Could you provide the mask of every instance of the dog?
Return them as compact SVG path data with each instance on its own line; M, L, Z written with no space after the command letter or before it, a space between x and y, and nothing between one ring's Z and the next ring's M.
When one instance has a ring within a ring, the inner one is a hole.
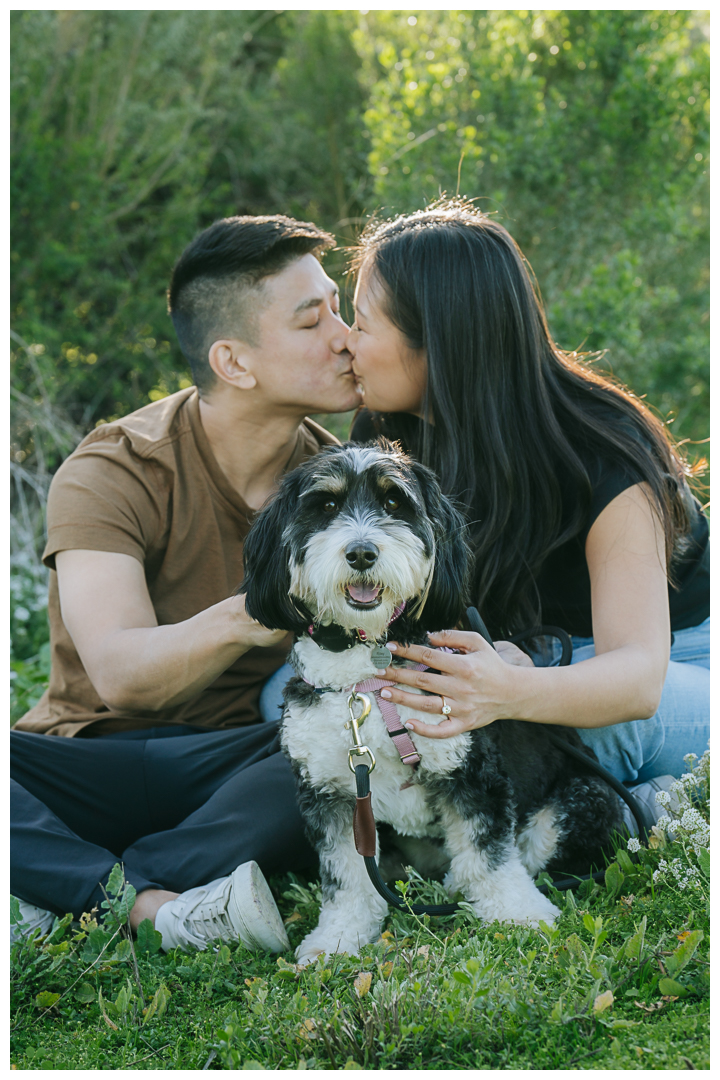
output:
M372 884L352 837L356 782L347 760L353 741L348 695L386 666L391 654L381 650L388 634L403 644L428 644L427 631L456 626L463 615L470 563L463 516L442 493L434 474L384 438L366 446L349 444L326 448L282 479L276 496L258 513L244 547L246 610L265 627L293 631L297 638L289 660L296 673L286 687L280 740L297 779L299 804L308 836L319 855L323 898L318 926L299 944L297 963L308 964L321 954L355 953L378 937L389 908ZM544 725L505 719L446 739L412 738L400 722L413 716L411 708L396 706L400 731L392 734L373 698L361 735L377 761L372 776L372 807L382 832L384 822L411 848L427 837L445 854L445 886L451 894L461 892L480 918L530 925L552 924L559 911L536 887L532 878L546 868L578 873L602 862L602 850L621 823L618 798L596 774L551 744ZM573 729L555 728L566 740L592 756Z

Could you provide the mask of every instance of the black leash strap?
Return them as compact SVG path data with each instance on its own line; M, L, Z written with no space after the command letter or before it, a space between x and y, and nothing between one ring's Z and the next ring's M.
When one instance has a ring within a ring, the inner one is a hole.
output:
M637 822L642 840L646 843L653 823L645 808L640 806L624 785L619 781L595 759L579 750L553 731L546 730L547 737L554 745L601 777L626 803ZM376 860L373 856L363 856L367 872L379 894L393 906L416 915L430 915L439 916L455 914L461 907L458 903L430 905L410 904L387 885L380 875ZM552 636L561 640L562 654L558 666L568 666L572 658L572 643L568 634L560 628L552 626L540 626L509 638L512 643L517 644L543 636ZM552 888L558 891L565 891L577 888L584 880L603 881L606 871L601 870L587 875L580 875L553 881ZM470 606L465 613L471 630L479 634L494 648L492 639L476 608ZM370 793L369 770L367 765L357 763L355 770L357 798L365 797ZM548 894L550 886L537 884L536 888L544 895Z
M393 906L420 915L428 914L437 916L455 914L459 909L459 905L455 903L432 905L410 905L392 889L385 882L380 875L376 860L373 856L363 856L367 871L377 891ZM355 771L357 794L358 798L366 797L370 790L368 765L356 764Z

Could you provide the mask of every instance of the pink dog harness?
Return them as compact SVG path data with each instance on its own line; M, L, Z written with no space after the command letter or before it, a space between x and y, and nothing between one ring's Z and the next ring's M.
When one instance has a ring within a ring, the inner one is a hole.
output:
M402 761L415 769L420 762L420 758L410 737L408 730L401 721L397 708L394 703L381 697L380 693L383 688L397 686L392 681L376 677L367 679L351 688L359 693L373 692L388 732ZM415 665L415 670L426 670L426 665Z
M394 703L381 697L381 689L393 687L398 684L388 679L374 677L344 688L341 693L373 693L389 734L402 761L416 769L421 760L406 728L401 719ZM318 692L333 692L331 687L319 687L303 676L303 680ZM415 670L421 671L428 670L428 666L421 664L407 665ZM442 647L436 651L449 652L455 651L447 647ZM409 786L410 782L404 786Z

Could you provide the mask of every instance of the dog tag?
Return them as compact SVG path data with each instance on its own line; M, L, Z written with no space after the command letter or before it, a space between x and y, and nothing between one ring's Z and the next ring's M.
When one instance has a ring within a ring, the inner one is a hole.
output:
M371 652L371 661L377 669L385 669L391 662L393 657L391 651L384 645L376 645Z

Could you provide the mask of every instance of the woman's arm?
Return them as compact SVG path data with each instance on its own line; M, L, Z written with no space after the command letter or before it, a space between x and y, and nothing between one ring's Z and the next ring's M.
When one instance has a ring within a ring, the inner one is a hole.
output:
M390 690L391 700L407 705L421 713L440 714L442 694L453 712L438 725L413 721L413 729L427 737L446 737L505 718L590 728L652 716L659 704L671 646L663 529L645 494L644 485L636 485L619 494L600 514L587 537L586 554L591 583L595 657L564 668L532 668L508 665L479 635L452 630L430 636L433 644L459 649L462 655L447 654L415 646L396 648L396 655L440 669L439 675L391 667L388 672L397 683L424 689L434 696L423 698L401 690Z

